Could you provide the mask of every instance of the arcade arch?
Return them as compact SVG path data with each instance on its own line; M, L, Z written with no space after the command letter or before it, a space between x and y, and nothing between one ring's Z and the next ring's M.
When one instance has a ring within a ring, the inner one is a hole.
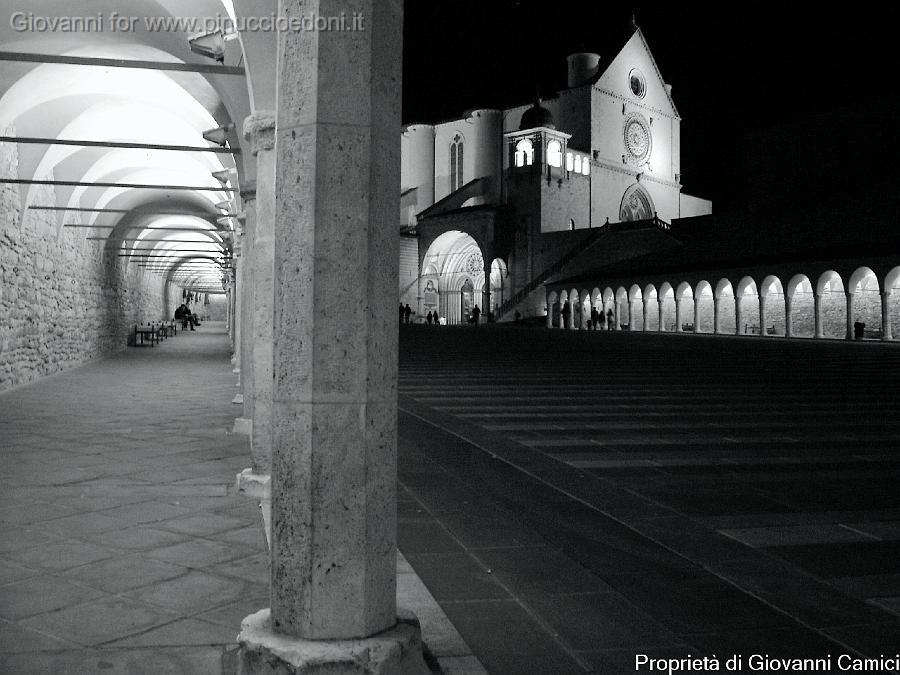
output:
M461 324L471 320L476 304L485 318L483 295L485 280L484 259L481 249L471 236L461 231L448 231L438 236L428 248L423 258L421 274L421 283L423 290L422 314L434 310L449 324ZM492 285L494 277L501 286L505 275L505 265L501 266L496 259L491 266Z

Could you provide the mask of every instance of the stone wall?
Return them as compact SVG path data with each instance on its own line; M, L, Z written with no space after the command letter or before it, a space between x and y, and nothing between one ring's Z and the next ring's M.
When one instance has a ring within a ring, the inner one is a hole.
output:
M124 348L135 323L160 319L174 311L174 306L168 307L163 279L117 257L114 251L105 253L103 241L87 241L88 234L99 230L61 227L57 212L28 209L23 212L23 201L29 186L0 185L0 392ZM18 152L15 144L0 144L0 175L18 177ZM53 186L40 186L31 193L30 203L34 205L57 205Z

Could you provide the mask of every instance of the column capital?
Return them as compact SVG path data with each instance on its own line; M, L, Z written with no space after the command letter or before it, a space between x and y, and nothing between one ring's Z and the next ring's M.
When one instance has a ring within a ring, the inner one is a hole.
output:
M276 114L271 111L258 111L245 118L243 125L243 136L251 145L251 152L255 157L261 150L270 150L274 148L275 144Z
M255 181L249 181L241 186L240 193L241 198L245 203L249 201L255 201L256 197L256 191L257 186Z

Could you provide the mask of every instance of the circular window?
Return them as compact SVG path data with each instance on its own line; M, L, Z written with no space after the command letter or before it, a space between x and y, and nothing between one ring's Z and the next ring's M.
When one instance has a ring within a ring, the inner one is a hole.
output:
M651 148L651 138L649 126L644 118L640 115L632 115L626 120L624 128L624 143L629 156L634 161L643 161L649 156Z
M632 92L637 98L643 98L646 93L646 81L644 76L638 69L632 69L629 75L629 85Z
M474 274L483 273L484 269L484 264L482 256L479 252L473 252L467 257L465 264L465 270L470 274Z

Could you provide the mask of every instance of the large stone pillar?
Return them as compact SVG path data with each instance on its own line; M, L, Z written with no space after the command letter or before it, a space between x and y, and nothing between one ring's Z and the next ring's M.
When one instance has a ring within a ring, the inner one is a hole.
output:
M785 308L785 337L788 338L792 337L793 330L792 321L792 297L789 293L785 292L784 298Z
M853 327L853 300L854 294L847 292L846 294L846 334L845 336L847 340L854 340Z
M736 294L735 297L735 334L739 335L743 334L742 321L742 312L741 301L742 295Z
M243 413L236 429L248 434L252 433L254 397L253 354L254 350L253 339L254 290L255 280L254 257L254 242L257 219L256 210L255 193L252 188L242 193L245 217L242 229L242 265L243 269L242 308L238 318L241 324L241 350L240 383L243 400Z
M252 469L255 474L269 474L272 443L273 411L273 378L274 268L275 172L275 116L272 111L255 112L244 121L244 137L250 142L250 150L256 158L255 221L253 229L252 253L247 263L253 268L252 304L249 314L251 324L248 333L251 337L252 389L253 396L251 441Z
M683 332L682 325L682 297L675 297L676 311L676 325L675 332L679 333Z
M891 290L885 290L881 292L882 328L882 340L888 341L892 339L892 329L890 313L890 301L892 293Z
M814 327L815 325L814 334L815 338L819 339L824 338L824 329L821 303L821 295L818 293L814 293Z
M546 319L546 328L553 328L552 319L552 305L549 300L549 296L545 294L545 301L547 314Z
M484 323L488 323L491 308L490 305L491 299L490 276L490 267L488 266L484 271L484 284L482 292L481 313L481 317Z
M700 333L699 329L700 317L699 310L700 306L699 303L699 299L695 294L694 300L693 323L695 333Z
M767 300L767 294L761 292L757 294L759 299L758 305L759 313L759 333L760 337L766 337L767 333L765 323Z
M658 328L659 332L666 332L666 329L664 325L664 303L665 301L663 297L657 294L659 323Z
M720 305L721 299L719 295L714 294L713 299L714 318L713 333L717 335L720 333Z
M241 312L241 296L243 283L242 252L242 240L239 229L234 232L234 240L232 252L234 283L232 288L232 292L234 297L234 308L233 315L234 319L233 338L233 355L232 362L234 366L234 373L240 373L241 339L240 312Z
M274 273L273 432L272 475L271 608L245 618L240 636L242 673L360 673L364 664L370 673L426 673L415 617L398 613L396 604L397 288L399 241L396 225L399 200L402 3L398 0L279 0L280 18L299 21L360 13L365 30L279 32Z
M645 297L642 301L642 314L643 322L642 331L648 331L649 307L648 302Z

